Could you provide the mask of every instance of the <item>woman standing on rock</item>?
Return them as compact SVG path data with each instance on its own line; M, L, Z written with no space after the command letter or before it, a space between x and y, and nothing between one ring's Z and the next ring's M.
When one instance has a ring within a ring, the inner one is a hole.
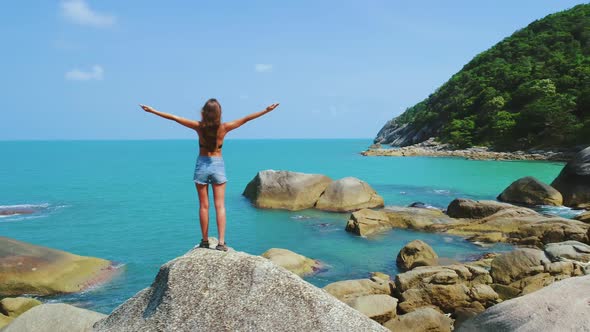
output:
M149 106L140 105L144 111L155 114L166 119L172 120L184 126L195 130L198 134L200 151L196 163L194 178L200 205L199 214L202 237L199 247L204 248L209 248L208 236L209 212L208 184L212 184L219 237L219 242L215 249L224 251L228 250L225 241L226 214L225 209L225 192L227 179L225 173L225 167L221 151L224 139L227 133L238 128L247 122L274 110L279 104L272 104L263 110L233 121L221 123L222 109L218 101L212 98L206 102L201 111L201 121L191 120L174 115L158 111Z

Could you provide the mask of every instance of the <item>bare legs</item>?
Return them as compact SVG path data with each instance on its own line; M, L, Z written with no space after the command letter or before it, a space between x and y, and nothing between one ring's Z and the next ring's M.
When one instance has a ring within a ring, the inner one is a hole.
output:
M219 235L219 244L225 244L226 213L224 201L226 184L213 184L214 203L216 211L217 226ZM198 194L200 206L199 210L199 214L202 236L203 240L208 240L209 210L208 185L195 184Z
M205 241L208 241L208 236L209 214L209 209L208 188L208 184L196 184L196 188L198 193L199 203L200 204L199 209L199 217L202 235L202 239Z

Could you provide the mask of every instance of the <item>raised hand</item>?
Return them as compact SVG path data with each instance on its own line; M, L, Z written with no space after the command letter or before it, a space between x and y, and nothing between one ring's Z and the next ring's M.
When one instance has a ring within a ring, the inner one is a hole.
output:
M266 110L267 111L269 112L273 110L279 106L279 103L274 103L276 104L273 104L267 107Z
M144 105L140 104L140 106L144 111L149 112L151 113L155 111L156 110L151 107L146 105Z

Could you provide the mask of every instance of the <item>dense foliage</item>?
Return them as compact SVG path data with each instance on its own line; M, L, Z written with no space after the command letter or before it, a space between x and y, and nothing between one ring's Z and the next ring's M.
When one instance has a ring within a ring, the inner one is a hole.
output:
M475 145L487 145L502 149L516 149L536 147L561 147L590 142L590 4L583 4L566 11L550 15L533 23L475 57L447 82L425 100L408 109L398 119L398 123L409 123L418 127L427 125L435 129L440 139L460 147Z

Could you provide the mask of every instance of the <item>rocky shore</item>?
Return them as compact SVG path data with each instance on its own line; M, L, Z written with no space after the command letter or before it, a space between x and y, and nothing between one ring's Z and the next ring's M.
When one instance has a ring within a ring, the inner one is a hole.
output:
M360 153L364 156L384 156L407 157L416 156L439 157L453 157L477 160L516 160L559 161L566 161L570 159L575 155L575 151L555 151L537 150L506 152L501 152L493 151L487 147L474 147L463 149L453 149L450 145L438 142L433 137L426 141L412 145L396 148L384 148L379 144L372 145L370 148Z

